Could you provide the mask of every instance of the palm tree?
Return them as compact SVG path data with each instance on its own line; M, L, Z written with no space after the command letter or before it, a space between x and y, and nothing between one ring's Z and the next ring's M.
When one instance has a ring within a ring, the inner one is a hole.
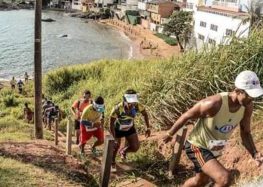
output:
M263 1L261 0L251 0L249 4L250 5L245 5L245 7L248 13L248 17L247 15L242 21L242 24L248 23L249 21L249 25L250 31L259 26L262 25L263 18L261 12L262 9L263 11Z

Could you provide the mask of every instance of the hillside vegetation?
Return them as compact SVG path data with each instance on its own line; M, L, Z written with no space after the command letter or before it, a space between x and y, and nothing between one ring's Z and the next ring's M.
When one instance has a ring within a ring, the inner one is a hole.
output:
M248 39L238 39L234 38L231 45L204 49L203 52L197 53L193 51L187 53L181 57L173 58L168 60L144 61L113 61L103 60L88 64L65 67L49 72L45 77L45 86L47 95L60 104L61 107L69 113L68 109L74 100L79 97L83 89L90 89L94 96L101 95L105 97L107 110L106 117L114 105L121 101L122 95L127 88L135 88L140 94L140 98L150 112L152 117L152 122L156 128L166 127L172 124L179 115L198 100L208 95L219 92L231 90L235 76L241 71L248 69L256 72L263 81L263 31L258 31L253 33Z
M60 130L65 130L66 118L70 116L70 107L74 100L80 97L83 90L87 89L91 90L93 96L102 95L106 102L106 117L107 119L113 106L122 100L122 95L126 89L133 88L139 92L141 102L145 105L151 116L151 124L156 129L168 128L176 119L180 115L198 100L208 95L223 91L227 91L232 88L234 79L240 71L248 69L255 71L263 81L263 72L262 68L263 62L263 31L254 32L248 39L233 39L232 45L206 49L199 53L192 51L181 56L163 60L128 61L122 60L103 60L87 64L65 67L54 70L45 75L44 82L44 94L55 102L62 109L64 118L60 124ZM13 186L15 181L17 185L26 186L40 185L39 177L43 176L46 185L53 186L60 184L79 186L83 185L82 176L87 181L94 177L93 182L97 183L96 173L91 173L87 178L86 173L78 174L79 178L69 176L66 171L71 172L68 168L60 169L64 167L64 162L53 167L46 167L46 154L52 157L57 154L57 160L62 156L54 150L48 154L45 152L51 148L45 141L40 144L33 143L33 125L25 123L23 119L23 104L28 101L33 108L33 86L31 82L25 86L25 92L21 95L7 88L1 89L0 94L1 101L0 106L0 130L1 134L0 141L1 148L0 163L0 181L4 181L6 186ZM139 177L145 177L155 184L160 185L176 185L181 183L187 176L191 175L192 165L183 156L182 163L182 173L173 181L169 180L166 175L169 159L160 154L156 141L146 140L142 142L140 150L135 154L129 155L129 162L136 170L122 173L121 178L111 181L113 186L123 180ZM248 162L248 155L239 143L238 130L231 139L233 146L227 149L223 158L224 164L240 171L240 177L236 176L234 183L255 179L261 179L259 172L253 165ZM252 126L252 130L257 147L263 149L263 132L260 127L262 118L259 114ZM52 132L44 130L45 139L53 140ZM24 152L30 147L39 146L33 154L30 149ZM142 123L137 123L138 127L142 129ZM43 155L37 155L41 148ZM263 114L258 109L254 112ZM29 180L21 180L25 176ZM14 182L13 174L17 177ZM260 109L263 105L256 105ZM37 158L32 161L32 156ZM56 181L57 176L61 181ZM262 101L258 100L258 104Z

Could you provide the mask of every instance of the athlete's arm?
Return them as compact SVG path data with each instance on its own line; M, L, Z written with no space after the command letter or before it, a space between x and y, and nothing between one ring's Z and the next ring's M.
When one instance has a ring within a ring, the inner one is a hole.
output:
M221 96L218 93L217 95L211 96L204 99L200 101L187 111L181 115L168 132L167 135L163 137L163 140L165 143L171 140L171 137L181 128L185 125L188 120L193 120L199 118L209 117L213 117L220 109L222 102Z
M74 103L71 107L71 112L73 115L74 116L78 115L76 113L76 106L75 101Z
M256 157L255 156L257 152L253 139L251 134L251 130L250 126L251 122L251 118L253 111L253 102L251 102L245 109L244 116L240 123L240 133L242 141L242 143L244 146L248 151L251 155L252 157Z
M110 131L111 135L115 138L115 129L114 131L115 125L115 121L116 121L118 117L117 113L119 112L116 112L116 108L113 108L110 115Z
M115 138L115 132L114 128L116 128L114 126L116 119L117 118L111 117L110 118L110 131L111 135Z
M140 113L143 115L146 127L149 128L150 128L149 119L148 114L146 110L144 110Z
M140 113L144 116L145 124L147 128L145 132L145 136L146 138L150 137L151 134L150 127L148 114L146 110L144 110Z

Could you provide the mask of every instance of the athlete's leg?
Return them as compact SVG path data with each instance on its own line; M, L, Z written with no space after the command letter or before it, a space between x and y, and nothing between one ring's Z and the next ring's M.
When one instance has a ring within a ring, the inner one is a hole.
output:
M103 144L104 142L104 129L102 128L98 128L97 130L93 132L93 136L94 136L97 138L96 143L95 141L92 147L93 148L94 148L98 146Z
M230 186L230 181L231 183L230 177L230 173L220 162L215 159L211 159L213 160L210 160L203 165L202 170L205 174L212 178L215 182L215 187L225 187Z
M115 144L114 148L113 155L112 163L115 164L116 160L115 162L116 156L120 147L121 142L121 138L116 138L115 136Z
M195 176L190 178L191 179L186 180L183 186L184 187L201 187L206 185L207 183L208 185L209 180L209 176L208 176L202 172L198 173L197 172Z
M140 146L140 143L139 142L137 133L134 133L126 137L127 145L124 149L123 147L123 151L126 153L131 152L137 152Z

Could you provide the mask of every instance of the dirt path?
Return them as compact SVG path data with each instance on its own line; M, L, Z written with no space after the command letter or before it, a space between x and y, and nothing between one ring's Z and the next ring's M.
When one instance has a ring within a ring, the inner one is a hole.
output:
M34 140L30 142L0 142L0 156L17 160L24 163L29 163L45 170L60 174L67 178L68 180L73 181L84 186L90 186L91 183L97 185L98 185L97 180L100 173L102 156L98 157L93 157L88 146L87 145L86 152L87 154L85 158L80 158L78 154L78 146L73 144L73 156L66 156L64 151L65 143L65 137L60 137L59 146L55 147L53 142L45 140ZM230 170L235 181L249 179L263 175L262 169L257 167L251 160L249 156L234 138L229 143L225 151L225 154L220 158L220 162ZM183 152L176 178L183 182L187 176L189 177L194 174L192 170L193 167L191 162L187 158L184 152ZM138 176L132 179L122 180L123 182L118 183L117 187L123 187L144 186L153 187L157 185L152 183L150 178L142 178L142 176ZM130 162L128 163L118 163L119 172L111 174L111 180L121 179L127 175L127 172L138 171L138 168ZM151 137L146 139L143 135L139 135L140 142L159 142L165 133L165 130L160 132L154 132ZM262 150L262 144L257 141L257 147ZM99 150L103 151L103 146L99 146ZM165 152L160 154L167 154L168 148ZM165 170L166 166L157 166L161 167Z
M94 178L88 172L83 166L80 161L75 158L71 156L66 156L63 151L52 145L51 141L41 140L37 140L29 142L0 142L0 156L17 160L23 163L29 163L50 172L55 173L62 176L68 180L78 183L82 184L84 186L90 186L87 184L96 183Z

